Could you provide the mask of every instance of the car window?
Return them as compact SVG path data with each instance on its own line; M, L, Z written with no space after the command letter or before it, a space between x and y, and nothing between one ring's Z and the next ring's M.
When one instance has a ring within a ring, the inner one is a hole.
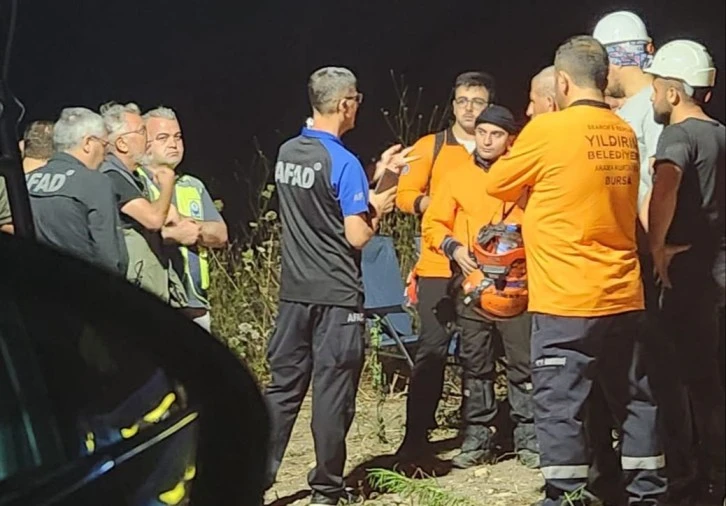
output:
M175 421L189 413L184 385L170 375L151 358L128 343L119 322L96 320L93 315L80 315L59 301L51 301L41 294L7 294L0 283L0 417L0 495L5 483L48 469L54 469L103 454L113 455L113 447L144 441L144 432ZM171 490L187 478L194 466L194 439L187 438L185 451L168 458L162 467L175 475L158 478ZM163 487L153 491L157 496L164 491Z

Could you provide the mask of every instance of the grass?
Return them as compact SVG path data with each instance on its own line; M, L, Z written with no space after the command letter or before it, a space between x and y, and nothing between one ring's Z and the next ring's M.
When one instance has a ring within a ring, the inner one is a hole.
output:
M419 504L429 506L474 506L474 503L442 489L435 480L420 473L410 478L394 471L383 469L371 469L368 473L368 480L372 487L382 492L398 494L403 499L408 500L412 504Z

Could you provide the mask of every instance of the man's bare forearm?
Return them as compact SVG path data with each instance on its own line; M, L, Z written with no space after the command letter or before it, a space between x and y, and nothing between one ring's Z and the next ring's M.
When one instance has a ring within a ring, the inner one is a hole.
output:
M677 191L661 191L655 187L649 206L648 217L648 236L650 249L653 251L664 247L666 243L666 237L674 216L677 202Z
M226 224L224 222L212 221L205 221L200 222L201 228L200 244L208 248L222 248L228 243L228 232Z

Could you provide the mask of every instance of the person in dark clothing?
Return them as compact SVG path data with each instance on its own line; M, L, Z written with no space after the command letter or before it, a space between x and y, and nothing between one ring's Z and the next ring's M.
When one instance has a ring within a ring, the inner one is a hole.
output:
M114 205L113 191L109 179L96 170L102 162L108 141L102 118L97 114L85 108L65 108L55 126L53 137L56 152L46 165L28 174L26 179L37 237L41 242L121 275L126 272L127 256L120 229L119 217Z
M722 504L726 478L725 394L719 372L719 342L725 338L719 331L719 317L724 305L724 277L726 242L726 126L704 114L702 106L710 97L715 82L716 70L706 48L692 41L676 40L665 45L656 53L653 64L645 71L655 75L652 98L655 120L665 126L656 150L653 196L649 212L649 242L661 286L661 319L679 359L675 372L682 375L690 401L698 441L697 456L702 483L695 488L699 503Z
M353 128L362 96L358 91L356 77L345 68L322 68L311 75L308 86L313 115L313 125L280 147L275 169L275 180L279 198L282 227L282 244L280 301L275 331L270 341L268 354L272 379L265 393L272 425L268 487L273 484L291 434L296 417L311 381L313 385L312 429L315 442L316 467L309 473L308 480L313 492L311 505L334 505L352 498L345 488L343 474L346 457L345 439L355 412L355 399L364 356L364 333L363 294L360 262L361 250L376 232L380 218L393 209L396 187L379 194L370 191L365 172L359 160L345 148L339 137ZM384 153L380 162L395 171L409 160L393 154L401 148L396 147Z
M162 170L156 177L160 190L160 197L152 202L147 187L135 171L146 153L147 137L146 128L138 107L134 103L125 104L107 103L100 109L109 137L110 144L107 156L99 170L111 180L115 196L114 200L120 215L129 256L129 265L126 274L126 279L156 295L174 307L183 307L186 302L186 296L177 275L173 272L168 252L160 232L169 219L175 176L172 170ZM179 225L190 229L194 240L198 237L199 226L187 221Z

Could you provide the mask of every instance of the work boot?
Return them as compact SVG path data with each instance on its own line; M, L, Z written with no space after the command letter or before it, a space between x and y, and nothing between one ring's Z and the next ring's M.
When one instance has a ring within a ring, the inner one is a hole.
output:
M540 457L538 453L528 449L522 449L517 452L517 456L518 460L521 464L529 469L539 469L540 465Z
M466 428L466 435L461 447L461 452L452 459L452 466L461 469L466 469L478 466L484 464L494 462L493 441L493 431L487 427L477 426L471 426Z
M540 465L539 446L536 437L533 423L519 423L515 428L513 433L515 450L517 454L518 460L521 464L530 469L538 469Z

